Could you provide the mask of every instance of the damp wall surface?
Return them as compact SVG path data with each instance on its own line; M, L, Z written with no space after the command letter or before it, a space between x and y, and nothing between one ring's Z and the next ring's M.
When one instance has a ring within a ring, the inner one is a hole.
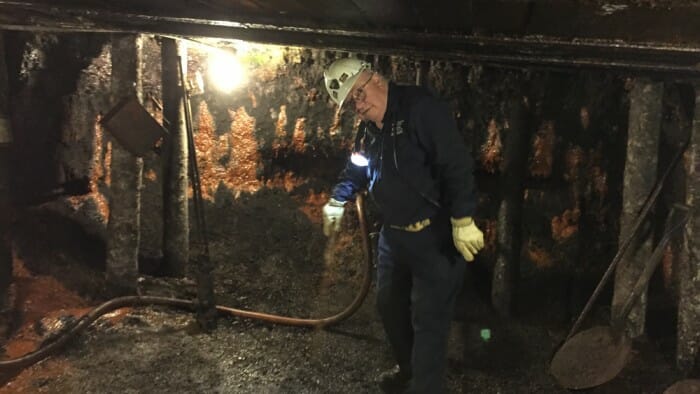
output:
M504 199L515 198L507 184L514 177L522 177L522 218L514 245L518 261L519 289L544 303L529 305L545 309L569 289L573 279L600 276L617 249L629 104L628 94L635 75L599 70L565 69L551 70L497 67L414 58L355 54L315 49L249 45L238 56L249 76L239 88L226 94L211 89L212 80L204 74L204 90L194 91L191 100L197 157L210 225L216 227L235 201L276 190L292 196L311 223L320 224L320 211L349 153L357 121L349 111L338 115L323 86L323 69L336 58L351 55L370 60L376 70L399 83L415 84L420 70L427 70L421 82L449 103L465 141L476 159L479 205L476 221L486 234L486 246L476 263L485 288L497 257L499 207ZM108 36L96 34L45 34L7 33L6 39L8 71L10 78L10 108L14 137L12 170L13 200L19 208L42 205L80 224L95 239L93 247L102 248L109 214L111 148L117 143L98 123L110 109L109 97L111 64ZM141 271L157 272L162 253L162 160L155 152L144 156L140 257ZM143 37L143 106L161 123L160 44L156 37ZM693 106L685 85L663 80L668 88L664 101L664 134L689 127ZM207 69L207 48L189 43L188 77L194 80ZM516 134L527 163L515 174L507 162L506 145ZM674 268L669 265L663 269L664 289L674 289Z

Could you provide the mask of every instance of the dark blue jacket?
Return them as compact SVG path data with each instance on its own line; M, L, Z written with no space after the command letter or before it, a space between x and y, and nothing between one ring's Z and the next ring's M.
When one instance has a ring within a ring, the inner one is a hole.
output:
M389 82L387 110L384 117L381 131L373 122L361 122L359 132L365 132L365 154L369 160L369 167L359 167L348 161L332 194L333 198L339 201L353 200L356 192L367 187L383 213L386 224L403 226L444 213L456 218L473 216L476 203L476 196L473 178L473 161L446 105L422 88L414 86L400 86Z

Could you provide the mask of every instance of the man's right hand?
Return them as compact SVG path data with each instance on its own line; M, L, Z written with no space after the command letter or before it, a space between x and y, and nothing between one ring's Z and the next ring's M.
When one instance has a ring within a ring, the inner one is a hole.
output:
M324 235L330 237L334 233L340 229L341 220L344 212L344 203L331 198L323 207L323 229Z

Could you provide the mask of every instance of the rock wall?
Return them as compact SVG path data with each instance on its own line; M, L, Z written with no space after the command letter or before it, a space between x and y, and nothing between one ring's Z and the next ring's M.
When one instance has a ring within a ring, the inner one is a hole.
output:
M603 71L510 69L476 64L352 53L373 63L377 70L400 83L415 83L420 61L429 66L424 83L450 103L460 129L477 162L476 174L480 191L477 222L484 230L488 244L475 266L487 278L497 258L497 216L504 196L503 180L513 175L505 171L504 147L517 124L525 133L528 146L519 247L519 289L537 300L523 307L551 310L553 301L582 299L590 284L576 278L597 278L615 253L618 233L629 102L627 76ZM238 89L226 94L211 89L212 79L206 76L209 48L191 42L189 53L188 76L193 86L191 99L198 162L211 230L241 197L252 198L269 189L287 192L311 223L319 224L321 208L349 152L357 120L348 112L337 114L323 87L322 76L325 65L347 53L314 49L248 45L234 47L249 78ZM110 66L108 37L101 35L32 35L17 33L9 36L8 65L11 71L12 112L19 154L15 159L13 174L19 205L41 200L103 237L109 207L110 157L114 142L99 125L100 116L107 112ZM155 272L162 256L162 163L156 153L144 158L140 255L143 270ZM158 39L144 37L143 104L155 118L162 122ZM89 188L69 197L53 197L52 192L68 180L88 178ZM564 296L570 287L581 294ZM196 80L204 81L204 90L196 88ZM576 310L576 306L564 305L562 309ZM520 109L514 119L514 102Z

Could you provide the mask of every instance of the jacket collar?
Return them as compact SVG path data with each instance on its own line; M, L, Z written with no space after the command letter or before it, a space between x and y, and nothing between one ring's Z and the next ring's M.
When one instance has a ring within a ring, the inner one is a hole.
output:
M387 107L382 121L384 128L391 127L390 123L396 118L395 114L399 111L400 93L400 87L393 82L389 80L388 87Z

